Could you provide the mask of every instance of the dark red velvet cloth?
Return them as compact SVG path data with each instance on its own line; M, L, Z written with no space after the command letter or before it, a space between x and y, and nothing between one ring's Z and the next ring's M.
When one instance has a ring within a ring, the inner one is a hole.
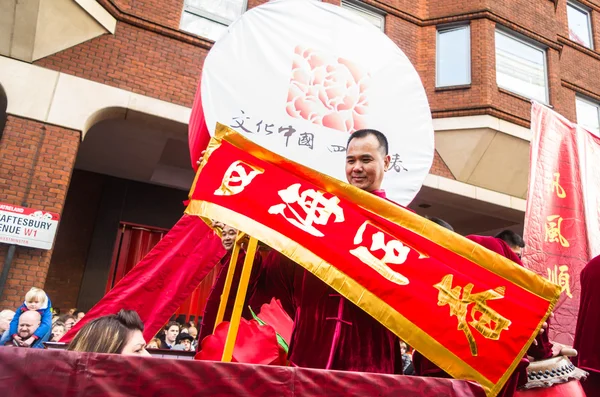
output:
M578 352L578 356L571 360L574 364L590 373L589 378L581 383L588 396L600 396L600 256L597 256L586 265L580 274L581 290L580 304L574 341L574 347Z
M321 396L339 396L360 397L371 396L438 397L484 397L483 390L474 383L456 380L335 371L328 371L300 368L157 358L87 353L51 350L12 348L0 348L0 373L2 377L0 384L0 396L80 397L155 396L209 396L213 397L250 396L306 397Z
M268 289L264 287L264 269L261 255L257 252L254 261L243 310L242 317L248 320L253 318L248 307L249 305L255 313L258 313L262 305L270 302L272 296L267 293ZM198 340L201 341L207 336L212 334L214 327L222 293L224 288L226 276L228 271L231 257L231 251L221 261L222 265L214 285L208 297L202 319L202 323L199 333ZM245 256L245 252L240 252L227 303L223 321L229 321L231 317Z
M466 237L486 248L503 256L522 266L522 263L520 259L503 240L494 237L471 235ZM527 374L526 369L530 362L525 358L523 358L516 369L499 394L499 396L505 397L509 397L513 395L518 387L527 383ZM424 376L449 377L449 375L419 353L415 351L413 355L413 364L417 375ZM536 337L537 345L531 345L527 354L533 357L537 360L545 359L552 356L552 345L549 340L547 331Z
M401 373L402 366L398 338L391 332L365 312L344 298L320 280L286 257L274 251L266 259L269 287L274 296L280 300L284 308L294 320L294 324L288 357L292 364L301 367L383 373Z

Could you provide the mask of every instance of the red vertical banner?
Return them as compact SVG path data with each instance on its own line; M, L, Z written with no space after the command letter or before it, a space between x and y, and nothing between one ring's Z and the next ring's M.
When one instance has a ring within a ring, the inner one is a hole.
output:
M599 153L600 139L572 123L543 105L533 103L531 129L533 133L530 156L530 174L524 236L526 244L523 261L526 266L561 287L561 296L556 308L550 335L552 339L572 346L580 295L579 274L594 252L600 249L595 241L598 237L598 209L597 192L600 182L596 163L600 162Z

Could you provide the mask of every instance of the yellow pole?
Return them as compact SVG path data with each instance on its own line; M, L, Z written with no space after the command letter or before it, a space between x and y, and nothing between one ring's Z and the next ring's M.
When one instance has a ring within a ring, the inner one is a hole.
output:
M254 259L257 249L258 240L256 238L250 237L248 248L244 262L241 275L238 289L231 317L229 329L227 335L222 358L222 362L231 362L233 351L240 323L241 316L246 296Z
M239 237L243 236L243 233L238 233L231 257L223 291L220 298L220 302L214 326L213 334L216 328L223 320L232 283L233 278L235 271L241 247L241 243L242 239Z

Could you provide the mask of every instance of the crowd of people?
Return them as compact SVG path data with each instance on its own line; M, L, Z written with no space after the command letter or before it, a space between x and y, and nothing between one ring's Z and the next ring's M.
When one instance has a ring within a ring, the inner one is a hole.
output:
M256 256L244 307L256 312L273 298L279 299L284 310L294 322L288 358L292 365L314 368L443 377L448 375L412 349L382 325L304 269L273 249L265 256ZM214 223L221 233L223 245L228 252L221 262L221 268L207 302L201 325L168 322L152 340L145 341L143 335L144 325L137 313L125 310L115 314L94 319L83 326L68 346L69 351L148 355L147 349L165 349L183 351L196 351L204 337L212 333L232 250L238 231L224 224ZM1 346L42 347L44 341L57 341L86 314L74 309L62 316L52 312L50 299L42 289L32 288L25 297L24 303L13 312L7 309L0 313ZM346 172L349 183L387 200L381 186L384 172L390 166L385 135L373 130L362 130L351 134L347 149ZM525 245L522 237L509 229L494 236L466 236L471 240L521 265L521 252ZM543 327L524 360L539 360L558 355L572 355L571 350L550 342ZM526 363L518 367L513 380L508 382L504 396L508 396L526 381L518 372L527 367ZM234 297L230 296L225 313L225 321L231 316ZM452 226L437 217L428 219L452 231ZM242 315L249 320L253 318L248 309ZM239 282L239 274L233 274L234 284ZM241 266L236 266L237 273L241 272ZM242 251L238 260L244 260Z

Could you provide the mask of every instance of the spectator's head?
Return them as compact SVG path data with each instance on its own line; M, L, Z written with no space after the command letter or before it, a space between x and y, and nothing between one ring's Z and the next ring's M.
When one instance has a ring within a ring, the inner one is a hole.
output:
M77 310L77 308L72 308L68 310L67 313L69 315L73 315Z
M166 327L165 339L168 344L173 346L176 342L177 336L179 335L180 331L180 325L176 322L169 322Z
M197 338L198 334L198 329L194 326L193 325L188 328L188 330L189 334L195 339Z
M47 302L47 298L46 293L42 290L38 288L32 287L27 293L25 297L25 301L26 307L30 310L38 310L45 307L45 305Z
M182 345L183 350L186 351L191 351L192 347L192 343L194 339L191 335L184 333L180 333L177 337L176 341L177 345Z
M511 230L506 229L494 236L506 242L513 252L521 259L522 249L525 245L523 238L518 234Z
M67 331L64 323L57 321L52 327L52 336L51 341L54 342L59 342L62 337L66 332Z
M426 216L425 218L449 230L454 231L453 227L448 223L445 221L441 219L436 217L432 217Z
M40 324L41 320L41 315L37 311L33 310L25 311L19 318L17 335L23 340L29 339L35 332L38 328Z
M79 322L85 315L86 314L82 311L78 311L80 310L76 311L75 311L73 315L75 319L75 323Z
M146 345L143 335L144 325L136 311L120 310L117 314L100 317L93 320L82 327L70 343L68 350L83 352L108 353L131 355L141 355L146 356L150 354L145 350Z
M402 354L406 354L408 350L407 345L404 341L400 341L400 346L401 352Z
M161 345L161 343L160 339L156 338L152 338L148 343L146 347L148 348L155 349L159 349Z
M390 157L388 153L388 141L384 134L376 130L370 129L363 129L355 131L351 134L347 144L346 163L346 175L348 183L363 190L371 192L380 189L384 174L390 164Z
M189 333L188 328L189 327L183 326L182 326L180 330L180 334L184 333L187 334Z
M15 314L15 312L11 310L2 310L0 313L0 334L9 329L10 323L12 320Z
M237 229L234 228L227 225L225 225L222 230L222 241L223 247L227 250L231 250L234 246L237 234Z
M75 317L71 315L67 314L62 316L61 316L58 321L62 322L65 326L66 330L68 331L75 325L76 321Z

